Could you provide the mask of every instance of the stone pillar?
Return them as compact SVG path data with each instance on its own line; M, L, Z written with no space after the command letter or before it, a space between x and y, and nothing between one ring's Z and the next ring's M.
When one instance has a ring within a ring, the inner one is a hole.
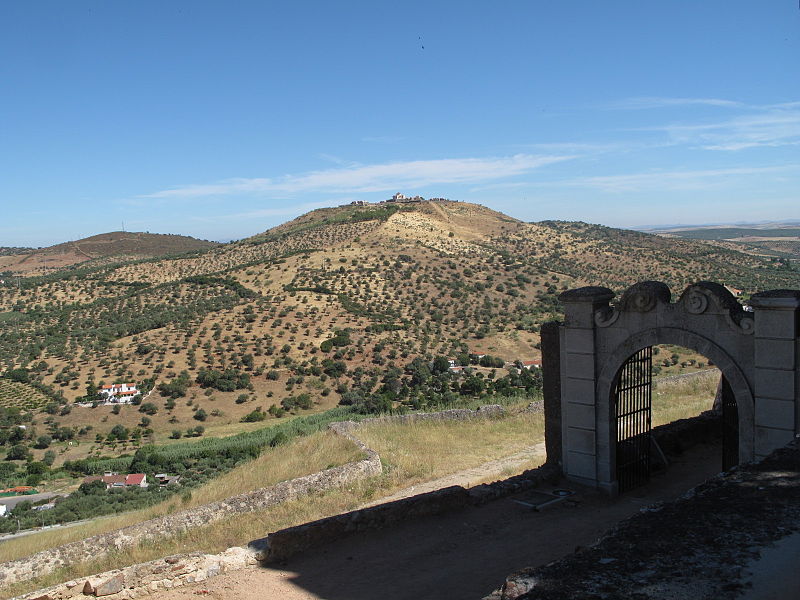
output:
M774 290L753 295L751 301L754 311L755 324L754 331L754 397L755 455L756 459L762 458L775 449L786 445L800 430L798 415L800 410L800 384L798 377L798 344L800 317L800 290Z
M608 310L610 301L614 296L613 291L603 287L585 287L564 292L558 297L564 307L565 325L562 329L561 350L561 365L563 377L561 381L562 413L562 450L563 472L570 479L595 487L603 487L604 482L598 481L597 448L597 432L609 430L608 415L598 415L596 408L596 384L597 372L595 340L595 313L600 310Z
M552 321L542 324L541 333L542 367L546 450L548 463L560 465L562 461L562 433L561 400L560 338L559 322Z

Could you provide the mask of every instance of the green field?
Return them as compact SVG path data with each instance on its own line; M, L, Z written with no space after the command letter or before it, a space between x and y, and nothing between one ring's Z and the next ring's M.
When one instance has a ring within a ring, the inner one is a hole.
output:
M714 240L732 240L743 237L760 237L765 238L784 237L789 238L800 237L800 227L791 227L766 229L729 227L731 228L703 228L683 230L672 230L667 233L685 238L691 239Z

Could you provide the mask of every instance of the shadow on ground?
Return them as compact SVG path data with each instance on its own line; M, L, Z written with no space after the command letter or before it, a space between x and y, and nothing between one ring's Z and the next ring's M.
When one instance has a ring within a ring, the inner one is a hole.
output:
M525 498L525 493L447 514L422 518L383 530L355 534L294 557L283 564L265 566L250 576L252 586L257 588L260 577L279 579L286 585L284 598L323 598L329 600L395 600L417 598L481 598L499 586L508 574L521 568L546 564L574 551L577 547L590 545L615 524L653 503L675 498L719 471L720 446L700 444L673 460L668 470L655 475L649 484L616 499L562 481L553 487L568 487L577 493L567 500L537 512L513 501Z

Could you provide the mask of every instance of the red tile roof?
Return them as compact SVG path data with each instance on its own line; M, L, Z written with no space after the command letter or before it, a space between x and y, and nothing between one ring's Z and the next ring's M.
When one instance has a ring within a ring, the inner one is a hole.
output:
M133 485L134 486L140 486L145 479L145 474L137 473L139 474L119 475L89 476L83 479L83 483L90 483L96 481L101 481L108 486L120 485L125 486Z
M133 485L137 486L141 485L145 478L145 474L129 474L125 479L125 485Z

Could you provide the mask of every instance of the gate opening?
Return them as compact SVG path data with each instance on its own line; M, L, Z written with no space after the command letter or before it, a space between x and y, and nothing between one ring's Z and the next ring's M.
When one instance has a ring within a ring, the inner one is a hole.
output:
M697 443L712 443L721 445L720 470L726 470L739 463L739 422L736 401L729 383L711 361L689 349L671 345L647 346L628 358L620 368L614 382L612 398L615 420L616 477L620 494L649 482L652 472L669 466L668 454L681 450ZM681 420L680 433L670 432L669 424ZM694 419L704 422L691 426Z

